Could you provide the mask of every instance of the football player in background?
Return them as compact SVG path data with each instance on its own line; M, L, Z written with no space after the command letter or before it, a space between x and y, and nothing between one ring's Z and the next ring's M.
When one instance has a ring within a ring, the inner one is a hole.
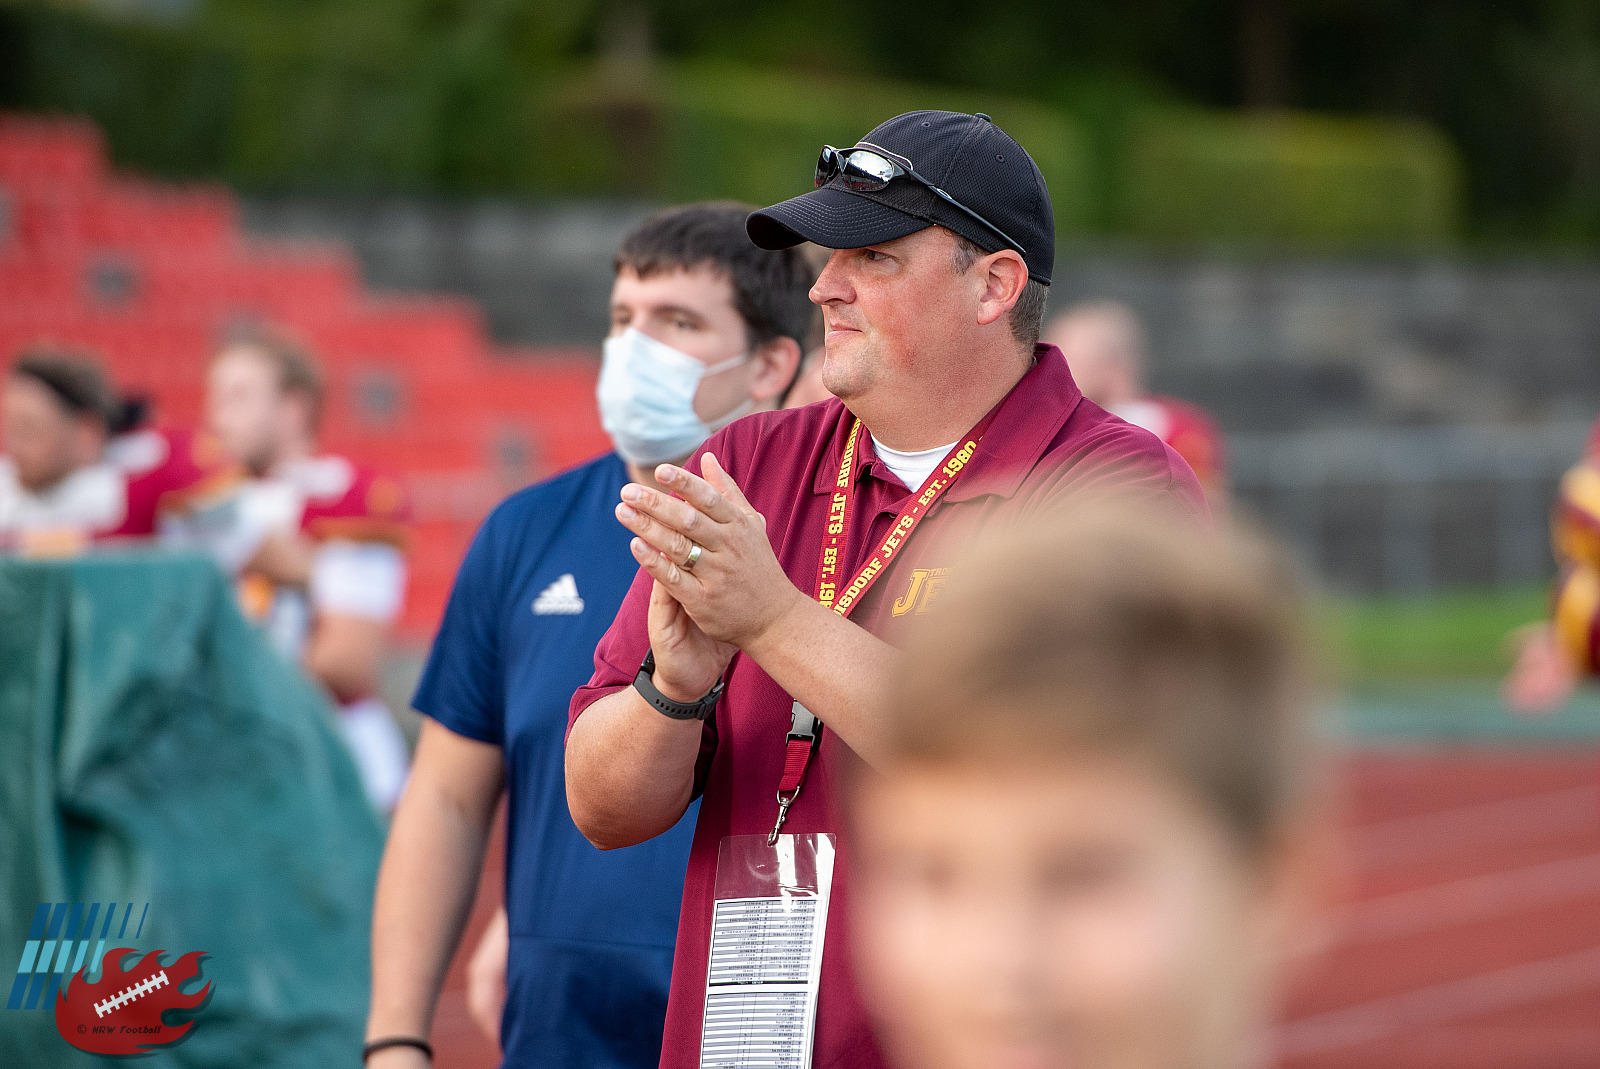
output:
M1563 477L1552 516L1552 539L1558 570L1549 619L1518 630L1512 638L1519 645L1517 660L1503 687L1504 702L1517 714L1541 715L1557 711L1569 701L1582 679L1600 674L1600 421L1595 422L1584 458Z
M316 442L324 392L319 369L305 351L285 337L263 331L241 336L221 347L207 372L205 426L225 454L243 470L241 482L222 504L199 514L187 528L173 526L173 542L199 541L238 574L241 600L247 614L261 622L274 643L328 690L339 706L339 722L373 803L386 813L395 806L405 782L409 760L406 745L390 712L376 696L380 664L391 629L402 608L406 582L404 555L406 505L400 485L341 456L320 453Z
M1146 340L1142 326L1132 310L1117 301L1101 300L1078 304L1050 321L1041 340L1059 347L1066 358L1073 377L1085 397L1128 422L1156 434L1190 465L1203 487L1214 513L1226 508L1228 494L1225 449L1221 434L1209 416L1193 404L1146 392Z
M20 355L10 370L0 402L3 430L0 460L0 547L30 554L72 553L103 540L152 538L165 517L179 512L219 474L214 458L205 458L191 437L143 426L147 406L118 397L98 361L90 356L39 346Z

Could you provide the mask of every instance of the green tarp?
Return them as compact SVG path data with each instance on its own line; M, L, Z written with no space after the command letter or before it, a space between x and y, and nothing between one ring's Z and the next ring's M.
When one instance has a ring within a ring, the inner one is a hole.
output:
M0 560L0 978L0 1000L7 996L39 903L150 903L137 948L211 952L204 966L215 992L189 1040L138 1063L151 1066L321 1067L357 1064L367 1000L371 895L382 842L381 824L366 801L325 699L241 617L224 576L205 558L129 552L59 562ZM69 1047L56 1031L52 1009L0 1009L0 1066L77 1066L110 1064Z

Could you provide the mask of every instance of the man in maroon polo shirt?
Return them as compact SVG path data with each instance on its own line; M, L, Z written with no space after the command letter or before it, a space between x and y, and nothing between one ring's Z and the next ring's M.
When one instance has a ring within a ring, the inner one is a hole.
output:
M813 192L751 215L747 228L756 245L780 249L807 239L835 250L811 292L828 325L823 379L835 398L799 409L751 415L716 433L682 468L663 464L656 476L675 496L634 484L624 488L617 518L632 530L641 572L595 655L595 675L573 698L567 752L568 798L578 828L601 848L628 846L670 829L697 793L703 798L686 881L663 1050L662 1066L739 1065L739 1056L701 1048L719 850L728 836L798 835L839 834L831 784L855 761L873 762L898 625L933 604L949 563L943 548L979 536L991 522L1025 516L1084 490L1119 486L1166 498L1203 515L1204 499L1189 467L1158 439L1083 400L1058 352L1036 344L1054 253L1053 216L1044 180L1022 147L984 116L929 111L892 118L850 150L823 149ZM811 1064L821 1069L883 1064L848 961L848 842L839 842L823 945Z

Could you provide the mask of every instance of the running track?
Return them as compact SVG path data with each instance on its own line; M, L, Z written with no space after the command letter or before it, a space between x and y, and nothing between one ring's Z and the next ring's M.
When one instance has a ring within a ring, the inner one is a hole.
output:
M1542 749L1372 750L1347 761L1342 778L1348 819L1340 893L1320 937L1320 950L1305 966L1288 999L1279 1041L1283 1069L1592 1069L1600 1065L1600 754L1570 747ZM433 1035L440 1069L490 1069L497 1064L497 1047L478 1032L466 1013L459 956L446 985ZM491 860L465 945L472 945L498 899L498 859Z
M1284 1064L1295 1069L1548 1069L1600 1065L1600 759L1569 749L1367 753L1346 769L1350 814L1347 844L1350 894L1329 920L1326 945L1291 996L1280 1038Z

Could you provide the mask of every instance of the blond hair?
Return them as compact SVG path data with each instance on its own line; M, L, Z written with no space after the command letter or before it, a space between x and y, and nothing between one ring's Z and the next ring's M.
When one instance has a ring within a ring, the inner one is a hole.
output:
M1244 844L1263 847L1282 828L1313 775L1309 718L1313 678L1297 581L1284 556L1264 539L1234 528L1207 529L1191 518L1127 501L1082 499L1071 508L987 538L953 573L934 609L908 639L887 727L889 762L996 763L1102 754L1147 757L1213 810Z
M218 358L231 350L242 349L260 357L272 368L280 392L284 394L298 394L306 399L311 428L320 425L324 405L325 389L321 369L306 347L286 331L257 324L247 324L231 330L218 352Z

